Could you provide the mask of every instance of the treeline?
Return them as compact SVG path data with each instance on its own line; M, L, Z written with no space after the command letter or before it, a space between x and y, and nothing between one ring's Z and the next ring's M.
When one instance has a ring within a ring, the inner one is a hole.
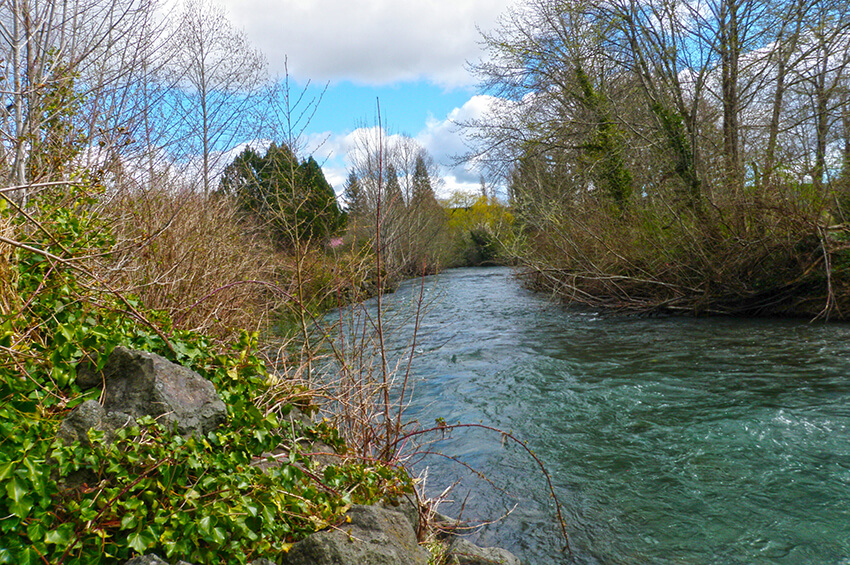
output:
M490 56L474 67L494 98L489 116L467 124L469 138L478 144L475 155L507 178L512 205L528 241L523 260L534 283L577 301L637 311L681 311L694 313L797 314L842 317L848 310L847 216L850 212L850 14L846 3L830 0L779 2L757 0L564 2L528 0L504 17L500 29L483 37Z
M349 227L346 241L358 248L370 248L381 255L384 269L394 279L435 273L444 268L475 265L503 260L502 241L509 241L512 219L505 205L486 195L486 185L482 182L481 193L476 196L458 192L446 199L437 198L437 191L444 185L437 164L424 148L411 138L403 135L382 139L378 131L361 137L351 156L353 164L345 186L344 197L346 201Z

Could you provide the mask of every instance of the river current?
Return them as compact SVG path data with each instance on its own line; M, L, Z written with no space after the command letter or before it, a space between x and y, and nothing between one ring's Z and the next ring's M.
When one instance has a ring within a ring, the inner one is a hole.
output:
M627 317L565 307L523 288L506 268L453 270L424 280L425 306L412 367L415 389L406 416L427 428L440 418L449 423L479 423L508 431L528 445L547 468L562 506L573 557L561 552L563 542L544 475L525 451L496 432L460 428L426 449L438 452L416 461L415 470L428 469L427 490L432 495L457 482L440 511L476 522L496 520L471 534L478 545L498 545L513 551L528 565L559 563L616 564L850 564L850 325L811 324L804 321ZM410 312L423 281L410 281L384 300L390 313ZM413 322L409 319L388 331L389 349L401 356L412 341Z

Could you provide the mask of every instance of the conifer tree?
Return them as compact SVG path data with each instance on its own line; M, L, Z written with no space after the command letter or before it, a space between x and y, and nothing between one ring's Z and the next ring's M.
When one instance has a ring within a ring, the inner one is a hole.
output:
M324 240L338 232L343 226L345 218L337 203L335 194L315 159L310 157L299 164L296 155L285 145L272 144L263 158L252 148L247 148L225 169L221 184L221 191L236 197L243 210L267 222L274 238L282 245L290 245L294 243Z
M351 171L345 184L344 194L348 207L348 215L352 218L358 218L363 216L367 211L366 195L362 188L356 173Z

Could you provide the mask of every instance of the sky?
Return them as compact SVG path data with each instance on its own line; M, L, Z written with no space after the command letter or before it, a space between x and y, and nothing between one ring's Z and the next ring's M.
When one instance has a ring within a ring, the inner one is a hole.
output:
M467 71L467 63L478 61L483 55L480 45L480 30L494 29L500 15L512 4L512 0L220 0L234 25L266 56L272 75L289 77L292 91L304 89L310 99L323 93L315 114L304 130L304 152L311 154L322 164L325 175L338 192L342 191L348 168L347 155L359 128L372 128L377 122L379 102L381 122L388 134L403 134L417 139L440 164L445 182L443 196L453 190L476 191L480 185L480 172L465 166L451 166L453 157L464 152L464 142L454 122L483 115L488 98L477 87L477 78Z

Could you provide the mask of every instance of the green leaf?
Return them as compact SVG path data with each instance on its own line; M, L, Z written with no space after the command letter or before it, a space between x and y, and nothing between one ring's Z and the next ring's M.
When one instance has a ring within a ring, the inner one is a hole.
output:
M215 524L213 516L206 515L198 522L199 530L202 534L206 536L210 535L211 530Z
M60 546L66 546L70 544L74 538L74 528L72 523L67 522L62 524L57 528L47 532L45 538L45 542L49 544L54 544Z
M12 502L9 506L10 511L16 516L22 519L27 517L33 505L33 501L31 497L27 496L23 496L17 501Z
M8 495L14 502L18 502L25 497L29 490L24 480L15 474L6 484L6 491Z
M31 541L36 542L41 541L45 538L46 530L42 522L32 522L27 528L27 533Z
M227 539L225 530L220 527L215 527L212 531L212 538L214 542L220 545L225 543L226 539Z
M125 514L121 521L121 529L128 530L136 528L137 524L137 518L135 514L127 513L129 514Z
M0 464L0 481L4 481L12 472L16 468L16 464L13 462L9 462L4 464Z
M128 543L130 547L140 554L144 553L149 547L156 543L156 538L150 528L147 528L140 532L135 533L128 535Z

